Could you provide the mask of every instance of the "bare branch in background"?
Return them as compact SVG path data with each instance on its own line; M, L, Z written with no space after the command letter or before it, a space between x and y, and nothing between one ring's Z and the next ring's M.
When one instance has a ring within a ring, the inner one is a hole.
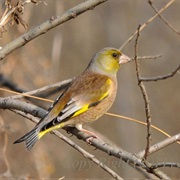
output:
M147 82L152 81L165 80L165 79L173 77L177 72L178 74L178 72L180 69L180 64L175 70L170 73L169 73L165 75L154 77L150 77L144 78L146 77L140 77L140 81L144 81Z
M153 4L152 0L150 0L148 1L153 10L156 12L156 15L157 13L159 17L170 29L178 35L180 35L180 32L175 29L165 18L161 15Z
M171 137L167 138L164 140L153 145L149 148L149 155L150 155L170 145L176 142L180 141L180 133L178 134L177 134ZM143 157L145 153L145 150L141 151L138 153L139 158L140 157Z
M43 34L44 34L55 27L68 21L89 10L91 10L95 7L102 3L106 2L108 0L96 0L90 1L92 0L88 0L66 11L61 15L59 15L55 17L53 17L49 20L45 22L33 29L24 34L8 44L0 50L0 61L4 59L7 55L26 44L37 37Z
M153 59L157 59L163 56L162 54L158 54L160 55L151 56L147 56L137 57L138 60L142 60ZM134 60L134 57L130 58L133 60Z
M149 22L150 24L157 16L158 18L159 13L160 14L168 8L174 1L175 0L172 0L170 1L162 8L158 11L158 15L157 13L149 19L143 24L139 30L140 33L148 24L149 26ZM136 30L123 44L119 49L121 50L137 35L138 31Z
M180 163L168 162L163 162L161 163L154 164L150 167L153 169L164 167L168 167L173 168L171 167L180 168Z
M148 154L150 146L151 140L151 115L149 103L149 99L147 94L146 89L143 83L140 79L141 79L139 65L137 58L138 57L137 52L138 41L140 34L139 35L141 27L142 26L139 26L137 32L138 30L137 36L135 42L135 57L134 57L136 69L137 78L139 87L140 87L143 97L145 105L146 120L147 124L147 143L145 152L144 157L146 159L147 159Z
M39 96L37 97L35 97L33 96L34 99L39 99L39 97L45 97L47 97L56 93L56 92L60 92L66 88L67 88L74 78L69 79L56 83L45 86L31 91L25 92L27 91L23 89L18 87L18 85L12 82L8 79L4 77L4 76L0 74L0 85L3 86L4 86L17 92L23 92L22 94L16 93L19 95L9 96L9 98L16 99L28 97L32 97L30 96L33 95ZM11 91L5 90L1 88L0 89L0 90L8 92L12 92ZM47 98L46 101L48 101ZM14 91L13 93L15 93Z

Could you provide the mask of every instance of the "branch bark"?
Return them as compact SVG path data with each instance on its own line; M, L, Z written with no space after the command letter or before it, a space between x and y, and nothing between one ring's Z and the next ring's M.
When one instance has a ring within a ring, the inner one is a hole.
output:
M43 34L44 34L53 28L70 20L75 18L79 15L89 10L91 10L95 7L102 3L106 2L108 0L88 0L66 11L61 15L56 16L52 17L47 21L45 22L33 29L24 34L8 44L0 50L0 61L4 59L7 55L11 53L17 49L23 46L32 40Z
M178 134L177 134L171 137L167 138L164 140L153 145L149 148L149 155L150 155L170 145L174 143L175 142L180 141L180 133ZM139 158L140 157L144 157L143 156L145 152L145 150L141 151L138 153Z
M151 140L151 115L149 103L149 99L147 94L146 89L142 81L141 80L139 65L137 58L138 57L137 52L138 39L139 39L141 26L139 26L137 32L138 30L137 36L135 42L135 54L134 61L135 59L136 72L138 83L139 86L144 100L145 106L145 110L147 126L147 142L145 151L144 156L144 157L146 160L149 152L149 151Z
M142 160L138 155L130 153L120 148L110 144L100 139L94 138L91 145L102 151L119 159L129 164L134 167L142 169L144 169L148 172L150 172L157 177L159 177L164 179L168 179L168 176L161 171L156 169L152 171L150 162L149 164L148 162L148 166ZM0 98L0 108L3 109L13 109L18 110L24 112L24 116L27 113L32 115L35 117L37 117L41 118L45 115L47 111L41 108L31 104L17 100L5 98ZM80 131L79 131L75 128L68 128L68 131L77 137L85 141L90 136ZM60 138L71 146L73 145L69 142L69 139L64 136L60 134L59 138ZM53 130L53 134L59 134L59 132ZM79 148L75 149L78 150L78 149Z

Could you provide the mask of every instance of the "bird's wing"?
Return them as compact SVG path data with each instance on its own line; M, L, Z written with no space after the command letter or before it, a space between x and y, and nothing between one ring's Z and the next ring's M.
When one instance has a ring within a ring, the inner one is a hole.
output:
M56 125L66 121L71 118L75 117L85 112L90 108L97 105L98 104L104 99L109 96L109 88L110 84L108 78L103 76L103 78L97 77L99 78L90 78L89 81L86 81L87 85L83 86L73 85L70 87L76 87L76 90L75 88L69 89L55 102L53 107L47 115L42 122L43 128L44 129L48 129L48 128Z
M56 121L59 122L65 121L69 119L70 118L75 117L85 112L90 108L97 105L98 104L107 97L108 97L108 92L102 93L103 94L96 92L94 95L86 93L82 94L78 97L76 95L76 98L69 101L64 108L65 109L62 109ZM56 122L53 123L56 124Z

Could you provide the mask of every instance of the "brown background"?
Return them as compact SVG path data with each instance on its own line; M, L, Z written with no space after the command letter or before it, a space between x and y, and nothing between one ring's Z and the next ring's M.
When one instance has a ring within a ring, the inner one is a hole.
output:
M0 63L0 72L26 90L31 90L66 79L73 77L82 72L95 52L106 46L110 46L119 48L137 28L139 24L142 24L155 13L146 1L138 0L111 0L103 4L52 30L30 42L25 46L17 50ZM36 145L30 153L26 152L23 144L13 145L15 140L29 131L35 124L11 112L0 110L0 119L5 123L8 144L5 156L9 162L10 174L11 177L34 177L59 178L64 176L67 178L99 178L110 177L108 174L88 160L83 157L74 149L50 134L48 134L41 140ZM173 71L179 64L180 37L169 29L158 17L142 31L138 45L139 47L138 52L139 56L145 56L163 54L161 58L154 60L144 60L140 61L140 68L142 76L149 77L166 74ZM180 76L178 73L175 77L162 81L145 83L146 88L149 96L152 116L152 123L172 135L180 132ZM105 115L96 122L92 124L93 128L108 138L127 151L136 153L145 148L146 142L146 127L136 123L130 122L125 120ZM123 115L141 120L145 122L144 103L137 81L134 62L122 66L118 75L119 88L115 103L109 112ZM46 0L47 6L42 3L36 6L30 4L25 7L24 19L28 24L30 29L38 25L54 16L62 13L66 10L76 5L82 1L74 0ZM74 137L69 137L95 156L118 173L121 177L128 178L142 177L142 175L121 161L107 155L87 145ZM149 161L153 163L160 162L180 162L180 145L174 144L166 148L149 157ZM176 1L173 5L168 8L163 15L176 29L180 29L180 1ZM6 27L7 31L0 40L0 47L15 39L25 31L21 25ZM6 172L6 166L2 155L3 149L4 133L1 127L0 132L0 174ZM122 51L131 57L134 57L134 38ZM180 178L180 173L179 169L171 168L161 168L170 176L176 178ZM155 130L152 130L152 144L156 143L166 138L165 136ZM156 5L159 9L169 1L156 1ZM11 95L6 93L0 92L0 96L6 96ZM69 136L65 131L59 130L66 135ZM55 99L56 95L50 99Z

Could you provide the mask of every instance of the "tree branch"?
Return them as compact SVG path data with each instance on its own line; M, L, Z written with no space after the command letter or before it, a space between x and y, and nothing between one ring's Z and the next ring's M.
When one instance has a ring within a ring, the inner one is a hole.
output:
M169 145L173 144L175 142L180 141L180 133L178 134L177 134L168 138L167 138L164 140L153 145L149 148L149 155L150 155L168 146ZM145 150L144 150L142 151L141 151L138 153L136 154L140 157L143 157L144 153L145 155Z
M83 155L84 157L89 159L94 163L99 166L103 169L113 177L118 180L122 180L122 178L110 168L100 161L92 154L88 152L79 146L71 140L65 136L60 133L59 131L55 130L50 133L54 134L54 135L59 138L71 146ZM28 114L18 110L11 110L14 112L24 117L29 119L30 120L35 123L38 123L39 121L39 120L30 114Z
M89 153L69 139L68 140L65 136L61 136L63 135L58 131L52 131L52 134L56 135L56 136L64 141L74 148L79 152L86 158L90 159L93 162L99 166L107 172L113 177L118 180L122 180L122 178L116 173L111 169L103 163L98 160L94 155Z
M40 96L38 97L33 96L34 99L39 99L39 97L46 97L51 95L57 92L59 92L63 90L67 87L68 87L70 83L71 83L74 78L70 78L72 79L69 79L56 83L45 86L31 91L25 92L26 91L24 89L18 88L21 92L24 92L20 94L7 97L7 98L14 99L18 99L26 97L32 97L32 95ZM14 88L16 85L12 88L14 89ZM52 102L51 100L48 102ZM47 98L46 101L48 101ZM48 93L46 92L49 91ZM0 80L1 82L1 78ZM7 87L9 87L8 85ZM1 87L0 89L1 91ZM3 88L2 90L4 90ZM17 92L19 92L18 90ZM7 91L8 93L8 90Z
M170 24L169 23L163 16L162 18L162 16L158 11L154 5L153 4L152 0L150 0L148 1L150 5L152 8L163 22L174 32L178 35L180 35L180 31L179 33L176 29L175 31L174 27Z
M162 172L157 170L153 172L152 171L149 167L152 165L147 166L143 163L141 158L139 158L136 154L132 154L112 145L107 143L104 141L100 139L94 138L93 140L92 138L92 143L91 145L97 148L102 151L106 152L106 153L126 162L134 167L136 166L136 168L142 168L149 172L153 173L156 177L160 177L164 179L167 179L167 175L166 175ZM13 109L18 110L24 112L24 114L28 113L36 117L42 118L46 113L47 111L34 105L24 102L17 100L12 99L0 98L0 108L3 109ZM70 132L78 138L82 139L82 140L86 141L87 138L89 138L89 135L85 134L84 133L79 131L75 128L68 128L69 132ZM62 140L72 146L73 145L69 144L69 140L67 137L67 142L65 137L65 140L63 135L62 137L64 138Z
M170 1L162 8L158 11L158 15L157 13L146 21L141 27L139 30L140 33L149 23L151 23L157 16L158 18L159 13L160 14L168 8L174 1L175 0L172 0ZM126 45L127 44L137 35L138 31L136 30L123 44L119 49L122 50Z
M180 63L179 66L173 71L172 72L165 75L154 77L149 77L151 78L147 77L149 78L141 77L140 80L143 81L147 82L152 81L164 80L171 77L173 77L177 72L178 74L178 72L180 69Z
M162 167L168 167L172 168L173 167L180 168L180 163L168 162L161 162L163 163L158 163L151 165L151 168L154 169Z
M33 29L24 34L8 44L0 50L0 61L4 59L7 55L19 48L21 47L30 41L43 34L44 34L53 28L67 21L77 17L79 15L89 10L91 10L98 5L107 1L108 0L88 0L84 2L83 2L76 6L66 11L61 15L55 16L57 17L52 17L47 21L45 22Z
M142 60L151 59L156 59L162 57L162 54L158 54L158 55L151 56L147 56L137 57L138 60ZM130 58L133 60L134 60L134 57Z
M140 79L141 79L140 74L139 64L137 59L138 55L137 57L137 50L138 40L140 33L139 35L141 27L142 26L139 26L137 32L138 30L137 36L135 42L135 54L134 61L135 59L136 72L138 83L139 86L142 93L145 105L145 110L147 126L147 140L146 149L144 154L144 158L147 159L148 154L150 146L151 138L151 116L149 104L149 99L147 94L146 89L143 83Z

